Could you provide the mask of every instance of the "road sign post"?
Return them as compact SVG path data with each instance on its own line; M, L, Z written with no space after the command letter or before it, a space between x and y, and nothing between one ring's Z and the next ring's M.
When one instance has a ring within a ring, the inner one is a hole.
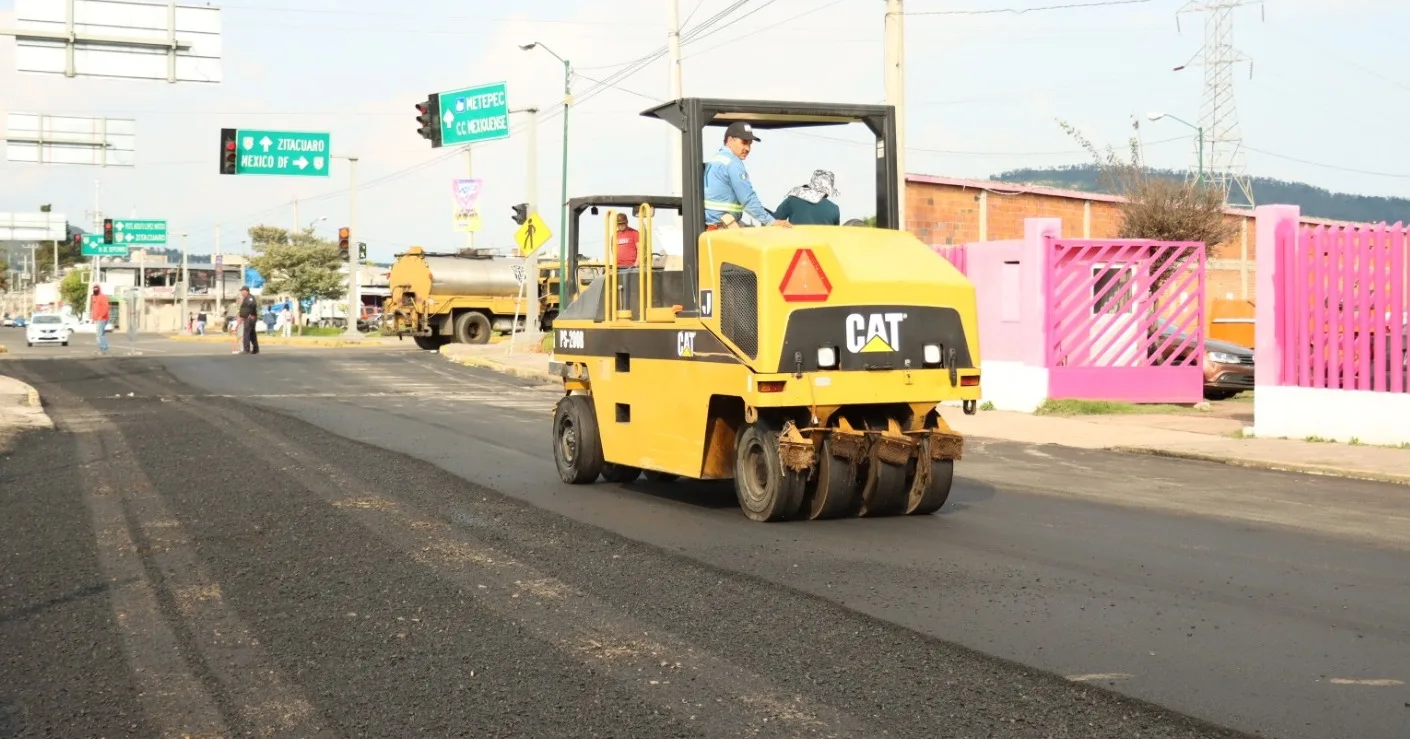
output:
M106 219L104 226L105 235L103 240L106 244L106 234L110 231L112 235L111 244L121 244L126 247L156 245L163 245L167 243L167 222L163 220ZM111 229L107 226L111 222Z
M124 243L105 244L101 235L85 233L81 235L81 255L94 257L107 256L113 256L128 257L130 248Z
M330 134L323 132L308 132L244 129L222 129L220 142L222 162L221 174L326 177L330 175ZM233 140L236 154L233 168L223 163L230 152L229 144Z
M453 91L437 93L441 132L441 145L471 144L510 137L506 82L501 82Z

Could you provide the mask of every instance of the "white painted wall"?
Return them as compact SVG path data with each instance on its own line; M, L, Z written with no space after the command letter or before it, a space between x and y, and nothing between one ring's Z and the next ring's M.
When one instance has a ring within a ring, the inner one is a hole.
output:
M1254 434L1260 437L1302 439L1313 436L1345 443L1354 438L1365 444L1384 445L1397 445L1410 442L1410 393L1398 393L1261 385L1256 388L1254 400L1255 412Z
M995 410L1033 412L1047 399L1049 388L1049 373L1046 368L1030 366L1016 361L999 361L981 360L981 384L982 396L981 403L992 402Z

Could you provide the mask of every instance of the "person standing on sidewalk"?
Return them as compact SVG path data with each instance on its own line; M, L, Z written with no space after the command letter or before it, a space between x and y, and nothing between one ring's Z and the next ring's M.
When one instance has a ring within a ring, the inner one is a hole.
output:
M106 338L106 327L111 317L108 297L102 294L100 285L93 284L90 313L95 325L98 351L102 354L106 354L109 348Z
M238 313L238 317L242 324L243 336L242 349L245 354L259 354L257 323L259 323L259 314L258 301L250 292L248 286L241 286L240 291L241 296Z

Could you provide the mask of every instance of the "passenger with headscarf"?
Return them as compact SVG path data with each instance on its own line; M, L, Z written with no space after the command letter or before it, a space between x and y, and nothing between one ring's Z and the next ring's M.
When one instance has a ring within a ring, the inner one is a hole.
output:
M775 217L780 220L786 220L795 225L840 225L840 208L831 200L840 194L834 184L834 176L832 172L820 169L814 171L810 183L791 189L784 200L774 212Z

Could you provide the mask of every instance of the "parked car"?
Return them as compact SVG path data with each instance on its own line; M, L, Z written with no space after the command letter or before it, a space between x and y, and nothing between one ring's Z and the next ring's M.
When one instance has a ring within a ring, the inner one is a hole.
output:
M1254 387L1255 366L1253 350L1228 342L1205 338L1203 368L1204 381L1203 394L1207 400L1224 400ZM1167 328L1154 340L1151 351L1152 356L1158 348L1161 356L1153 356L1154 364L1174 364L1186 362L1193 347L1189 335L1182 333L1174 334Z
M51 314L38 314L33 317L26 329L26 335L27 345L31 347L38 343L59 343L64 346L68 346L72 333L72 329L60 316Z

